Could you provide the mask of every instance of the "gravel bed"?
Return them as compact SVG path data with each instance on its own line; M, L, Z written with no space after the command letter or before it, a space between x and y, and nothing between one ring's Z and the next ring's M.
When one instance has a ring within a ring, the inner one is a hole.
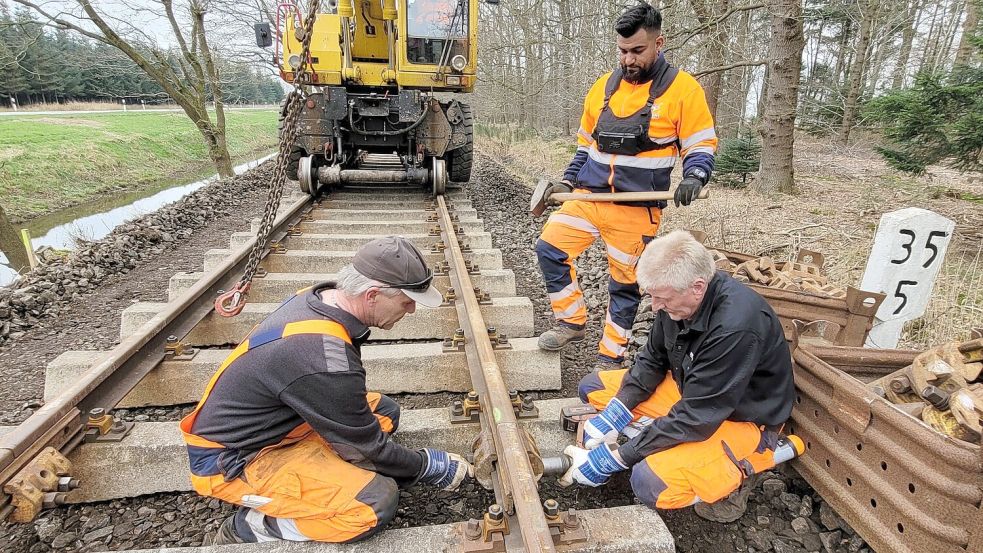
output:
M234 511L230 505L188 493L170 493L50 510L32 524L0 527L8 551L39 553L51 551L78 552L200 545L205 544L222 520ZM762 485L752 492L747 513L736 524L717 524L700 519L689 509L661 512L682 552L795 552L870 553L863 542L789 466L764 476ZM153 259L174 246L139 222L106 238L120 248L93 265L102 268L100 289L91 295L77 285L82 273L63 279L63 270L76 271L72 262L55 263L55 280L76 282L74 289L63 284L35 288L57 294L59 299L23 311L0 291L0 317L20 317L14 342L25 357L42 343L78 330L78 325L58 325L79 306L114 285L113 305L123 307L135 298L149 301L145 283L135 286L122 277L128 272L146 271L149 280L158 272L154 296L175 270L200 271L202 250L186 267ZM531 298L536 310L535 327L538 334L552 326L552 317L533 248L545 218L532 218L526 211L530 190L497 161L478 153L474 182L467 191L508 266L516 273L518 295ZM607 295L606 256L599 242L582 255L580 279L589 309L588 339L564 352L562 390L532 394L537 398L574 397L578 381L593 368ZM478 516L494 498L472 481L456 493L439 492L422 485L403 492L393 528L459 521ZM541 497L557 499L563 508L586 509L627 505L635 502L625 472L601 488L559 488L551 477L541 483ZM35 394L4 395L4 421L20 420L41 405L39 375L30 377ZM124 409L116 412L123 420L146 421L177 420L194 406ZM395 397L405 409L445 406L460 394L402 394ZM187 221L187 233L178 226L166 232L178 241L190 242L198 234L190 231L208 223L210 211L224 205L221 199ZM262 198L257 187L269 175L261 171L245 174L243 188L254 192L247 207L262 209ZM644 304L637 319L629 356L645 341L644 331L652 315ZM110 329L109 338L92 340L92 350L114 345L119 313L100 323ZM229 222L212 241L222 244L236 227ZM53 331L43 328L49 318L56 321ZM49 359L43 357L33 362L42 369ZM1 363L11 349L0 349ZM131 256L120 252L131 250L144 253ZM12 416L6 405L17 404ZM90 332L107 335L97 327ZM70 348L61 345L56 354ZM126 238L131 231L139 238ZM248 217L238 220L248 226ZM19 373L22 380L32 375ZM132 295L124 292L133 285Z

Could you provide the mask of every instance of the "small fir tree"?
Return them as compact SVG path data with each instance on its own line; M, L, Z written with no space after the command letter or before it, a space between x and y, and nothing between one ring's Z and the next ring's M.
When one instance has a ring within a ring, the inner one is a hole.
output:
M716 158L713 175L713 180L725 186L742 188L747 186L748 174L758 171L760 163L761 145L754 137L754 133L748 131L736 138L723 140Z

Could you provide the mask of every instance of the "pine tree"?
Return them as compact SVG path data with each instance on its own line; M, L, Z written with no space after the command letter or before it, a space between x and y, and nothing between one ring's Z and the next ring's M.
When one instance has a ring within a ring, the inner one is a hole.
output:
M928 165L941 162L960 171L983 171L983 82L983 67L972 65L957 66L950 74L920 74L911 89L894 91L872 100L866 108L866 114L884 125L883 132L889 146L876 148L893 168L913 174L923 174ZM983 52L983 37L978 34L972 40L978 54Z
M761 151L761 145L754 137L754 133L746 132L736 138L723 140L716 158L713 176L713 180L725 186L740 187L747 186L748 175L759 170Z

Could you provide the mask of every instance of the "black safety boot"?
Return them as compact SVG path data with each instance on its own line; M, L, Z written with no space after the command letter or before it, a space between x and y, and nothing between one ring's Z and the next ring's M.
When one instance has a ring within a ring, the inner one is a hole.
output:
M235 529L235 516L234 514L225 519L215 535L212 539L211 545L217 545L240 544L246 543L246 541L239 537Z
M539 338L538 343L539 348L548 351L557 351L568 344L582 341L585 337L586 333L585 329L577 329L564 325L557 325L552 329L543 333Z

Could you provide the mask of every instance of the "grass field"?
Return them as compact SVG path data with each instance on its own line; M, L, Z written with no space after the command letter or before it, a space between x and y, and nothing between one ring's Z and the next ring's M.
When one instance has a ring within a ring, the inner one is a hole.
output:
M189 182L215 173L200 134L189 119L182 112L132 112L125 113L0 117L0 202L13 220L24 220L61 208L85 202L99 196L144 188L159 188L162 182ZM227 111L229 149L235 164L271 151L276 145L277 113L272 110Z

